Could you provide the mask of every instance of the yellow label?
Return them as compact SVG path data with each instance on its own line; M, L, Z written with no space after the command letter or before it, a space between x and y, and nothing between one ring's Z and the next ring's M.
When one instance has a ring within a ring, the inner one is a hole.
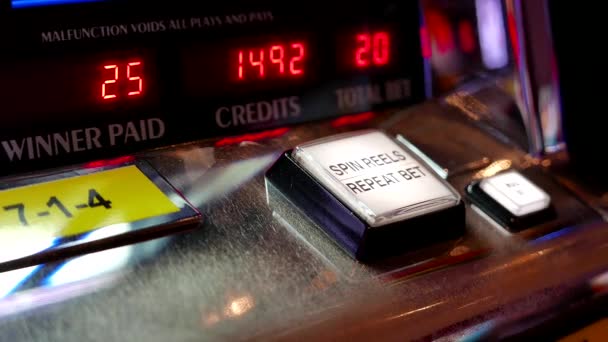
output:
M558 342L603 342L608 341L608 318L605 318L590 325L578 331L559 340Z
M144 174L135 166L127 166L110 170L41 183L0 191L0 236L37 232L47 236L64 237L76 235L117 223L128 223L143 219L176 212L180 209Z

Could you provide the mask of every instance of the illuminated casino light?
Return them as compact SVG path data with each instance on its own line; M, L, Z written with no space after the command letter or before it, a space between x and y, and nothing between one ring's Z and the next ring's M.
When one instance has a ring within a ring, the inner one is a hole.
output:
M591 286L591 287L595 293L603 293L608 292L608 272L605 272L592 278L590 282Z
M426 26L424 26L420 28L420 35L421 43L422 55L424 58L428 58L432 57L432 51L431 42L428 30Z
M458 23L458 33L461 49L466 53L471 53L475 51L476 47L475 33L471 24L469 21L464 20Z
M520 54L519 42L518 38L517 23L514 11L511 7L507 7L507 25L509 36L510 45L513 51L513 56L519 56ZM519 62L519 58L515 58L515 63L518 64Z
M479 36L483 63L489 69L499 69L508 65L508 54L505 30L501 0L476 0L476 12Z
M271 130L253 133L249 133L237 136L223 138L215 143L215 147L219 147L238 144L244 142L251 142L280 137L289 131L289 128L284 127Z
M89 162L84 165L84 168L88 169L91 168L97 168L101 167L112 166L121 165L127 163L132 162L136 159L132 156L124 156L116 158L107 160L94 161L90 162Z
M455 47L453 33L449 22L447 18L442 15L439 11L433 10L428 10L425 14L429 32L432 41L436 46L439 53L442 54L452 51Z
M56 5L76 4L80 3L99 2L106 1L104 0L12 0L12 8L19 8L38 7Z
M336 119L331 122L331 126L335 128L340 127L354 125L359 125L367 122L373 119L376 115L372 112L366 112L352 115L342 116Z

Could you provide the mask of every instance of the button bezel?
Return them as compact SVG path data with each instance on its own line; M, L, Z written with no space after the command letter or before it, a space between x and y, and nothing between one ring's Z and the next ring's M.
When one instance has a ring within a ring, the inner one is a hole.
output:
M466 196L468 200L504 228L511 232L518 232L546 222L552 220L556 215L553 206L550 202L546 208L523 215L517 215L506 208L493 198L481 188L481 184L482 180L478 180L469 184L465 190ZM528 180L528 182L533 183L522 174L522 176Z
M355 259L366 262L404 253L436 243L461 238L465 231L465 211L464 202L458 193L448 184L450 190L456 193L457 201L451 206L434 211L372 227L368 222L320 182L295 159L291 150L284 152L266 174L266 187L272 186L309 218L340 247ZM440 177L426 164L395 139L390 139L402 149L407 151L443 184L448 183ZM350 135L365 134L366 130L347 134ZM334 139L342 137L333 135Z

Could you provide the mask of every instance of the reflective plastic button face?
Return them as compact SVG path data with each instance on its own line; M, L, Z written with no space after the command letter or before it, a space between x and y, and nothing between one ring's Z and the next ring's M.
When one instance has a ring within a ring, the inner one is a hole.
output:
M335 136L301 145L294 149L292 157L309 173L344 204L366 221L370 227L376 227L437 211L456 205L460 202L460 196L448 183L439 177L407 148L398 144L381 131L366 131Z
M520 217L544 210L550 206L550 196L519 173L515 171L508 171L485 179L480 182L480 187L485 193L515 216Z

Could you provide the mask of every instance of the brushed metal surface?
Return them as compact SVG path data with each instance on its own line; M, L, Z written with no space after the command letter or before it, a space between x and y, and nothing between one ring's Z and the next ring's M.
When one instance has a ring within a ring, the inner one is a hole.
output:
M525 153L525 134L512 131L521 125L501 89L488 85L479 96L474 92L456 92L449 97L407 109L365 116L363 120L322 121L272 131L273 138L252 142L253 135L234 145L209 140L147 152L137 157L146 159L202 212L206 222L195 231L47 265L36 270L36 275L0 300L0 341L154 341L347 339L352 340L382 339L401 340L426 338L449 339L492 318L516 316L553 303L567 294L567 290L583 278L608 267L608 235L599 215L551 177L548 161L534 159ZM279 195L274 207L269 207L263 173L282 152L305 141L337 133L374 126L409 139L448 172L447 180L462 193L470 181L510 167L536 174L534 180L551 195L558 215L555 220L516 234L509 234L475 209L467 206L467 233L462 239L368 266L355 262L320 233L318 228ZM509 129L502 133L494 123L501 122ZM508 103L503 111L495 103Z

